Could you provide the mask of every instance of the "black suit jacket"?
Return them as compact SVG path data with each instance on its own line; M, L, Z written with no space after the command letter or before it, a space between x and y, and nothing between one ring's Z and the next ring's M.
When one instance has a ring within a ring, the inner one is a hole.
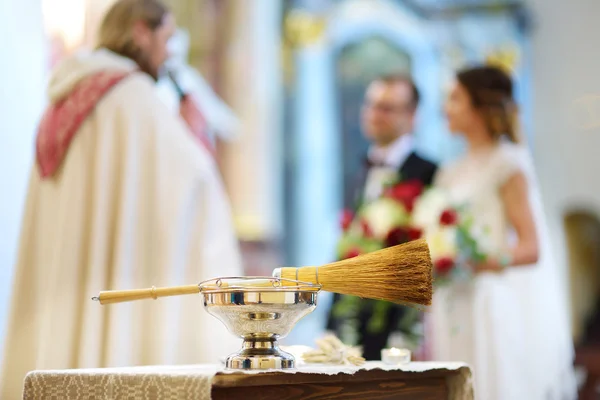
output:
M437 165L419 156L416 152L412 152L401 167L400 166L399 172L402 180L418 180L427 186L433 182L434 176L437 170Z

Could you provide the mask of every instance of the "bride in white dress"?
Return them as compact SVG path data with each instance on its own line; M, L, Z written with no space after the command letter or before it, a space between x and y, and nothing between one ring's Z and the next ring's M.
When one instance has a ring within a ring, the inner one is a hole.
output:
M485 263L473 266L477 274L470 283L456 283L436 289L431 314L431 350L434 359L440 361L463 361L472 366L476 398L487 400L536 400L573 399L577 397L573 366L573 349L568 322L566 302L556 265L553 261L531 159L525 146L520 144L515 125L517 115L511 79L501 70L491 67L479 67L460 72L447 104L446 110L450 129L464 136L468 145L468 152L464 157L441 170L436 179L435 185L445 189L456 203L467 205L475 217L476 224L489 235L488 240L492 250Z

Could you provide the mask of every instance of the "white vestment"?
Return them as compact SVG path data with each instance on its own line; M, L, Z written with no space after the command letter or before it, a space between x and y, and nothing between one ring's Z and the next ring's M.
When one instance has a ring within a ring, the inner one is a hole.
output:
M0 383L0 398L6 400L21 398L22 379L29 370L165 364L213 363L232 352L241 344L219 321L204 311L201 296L184 296L102 306L90 299L103 290L191 284L216 276L236 276L242 273L238 244L235 237L228 202L213 158L196 142L182 120L171 113L157 95L154 81L144 73L134 72L107 93L79 128L58 171L51 178L41 179L36 166L32 168L22 226ZM63 62L54 73L49 87L50 101L55 102L67 95L82 78L103 70L134 71L137 67L132 61L105 50L79 54Z

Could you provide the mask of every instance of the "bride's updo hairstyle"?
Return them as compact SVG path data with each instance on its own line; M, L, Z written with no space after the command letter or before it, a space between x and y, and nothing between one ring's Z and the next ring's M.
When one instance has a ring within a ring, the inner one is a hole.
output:
M457 80L469 94L472 104L481 114L490 133L497 139L504 135L512 142L517 143L520 141L517 126L518 110L513 97L513 84L510 76L497 67L487 66L464 69L457 74Z

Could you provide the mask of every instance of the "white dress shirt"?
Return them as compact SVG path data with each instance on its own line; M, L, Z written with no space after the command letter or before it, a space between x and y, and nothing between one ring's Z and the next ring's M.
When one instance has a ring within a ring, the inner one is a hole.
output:
M364 197L365 201L372 201L381 195L384 185L391 180L396 179L398 171L401 166L406 160L413 150L413 139L411 134L404 134L389 145L385 147L373 146L369 149L368 156L369 160L375 163L380 163L385 166L374 166L369 169L364 190Z

